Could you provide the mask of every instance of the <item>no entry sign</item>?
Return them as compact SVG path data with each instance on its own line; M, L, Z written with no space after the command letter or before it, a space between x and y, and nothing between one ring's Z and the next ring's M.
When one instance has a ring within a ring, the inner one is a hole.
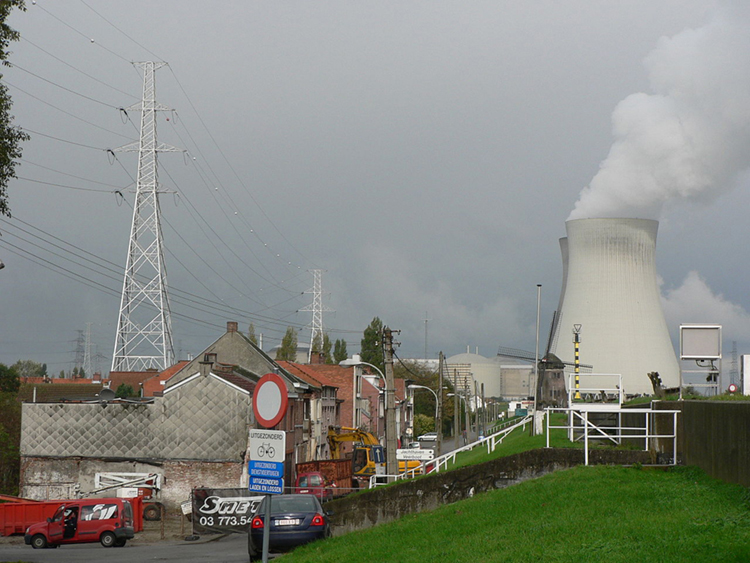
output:
M259 381L255 388L253 396L253 411L257 422L266 428L271 428L277 425L285 416L288 404L287 388L283 380L279 375L272 373L266 373Z

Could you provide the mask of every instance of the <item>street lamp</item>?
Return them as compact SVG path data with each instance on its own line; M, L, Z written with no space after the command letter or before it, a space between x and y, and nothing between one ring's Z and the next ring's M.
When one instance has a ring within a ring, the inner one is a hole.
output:
M415 389L419 388L428 390L434 395L435 399L435 412L436 426L435 430L437 431L438 405L438 397L436 392L432 389L426 386L414 384L408 385L408 389Z
M439 401L437 393L429 387L421 385L416 384L407 385L409 389L425 389L429 391L434 395L435 399L435 422L436 444L436 449L439 455L440 451L440 437L442 433L439 428L440 421L439 418Z

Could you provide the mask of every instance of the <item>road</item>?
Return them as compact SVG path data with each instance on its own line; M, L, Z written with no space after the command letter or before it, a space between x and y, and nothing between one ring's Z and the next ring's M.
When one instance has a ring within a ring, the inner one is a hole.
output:
M160 542L149 544L128 543L124 548L105 548L98 544L78 544L62 546L56 549L35 550L22 542L0 543L0 562L63 563L91 562L124 563L155 561L171 561L183 563L202 563L208 561L227 563L248 563L247 546L247 535L233 534L214 541L202 542Z

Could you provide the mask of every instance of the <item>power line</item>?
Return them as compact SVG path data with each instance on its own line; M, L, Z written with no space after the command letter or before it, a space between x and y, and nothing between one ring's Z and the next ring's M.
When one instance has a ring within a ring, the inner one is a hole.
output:
M92 38L87 36L77 29L63 20L46 9L37 2L35 2L34 5L62 24L83 37L89 42L94 44L108 52L118 58L126 62L130 63L130 61L124 57L104 46L104 45L97 42Z
M23 35L22 34L21 40L30 44L36 48L59 62L98 83L108 87L118 92L137 100L138 98L132 94L105 82L91 75L69 63L60 58L36 44Z
M11 63L11 66L29 74L41 80L57 87L70 93L99 104L115 109L120 109L119 107L102 101L80 93L54 82L24 68L15 63Z
M107 150L100 147L96 147L64 139L43 133L25 127L21 127L21 130L25 131L25 132L44 137L69 144L81 147L96 150L98 151Z

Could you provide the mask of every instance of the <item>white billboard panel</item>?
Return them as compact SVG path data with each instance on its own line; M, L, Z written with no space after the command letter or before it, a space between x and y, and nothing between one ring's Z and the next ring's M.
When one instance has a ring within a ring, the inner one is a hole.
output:
M711 359L721 359L722 355L721 346L721 325L680 325L680 357L684 360Z

